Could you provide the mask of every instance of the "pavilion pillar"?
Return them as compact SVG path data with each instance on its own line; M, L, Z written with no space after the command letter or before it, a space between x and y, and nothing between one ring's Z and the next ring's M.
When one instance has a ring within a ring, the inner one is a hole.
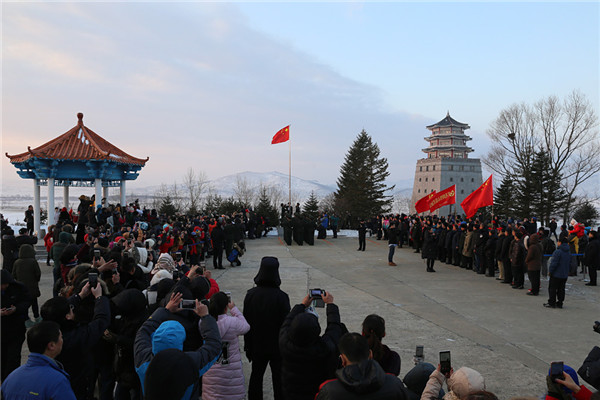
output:
M55 179L53 178L48 178L48 203L47 218L48 222L47 225L49 226L53 224L54 224L55 210L54 211L55 205L55 197L54 199L55 193Z
M107 204L108 206L109 188L108 186L104 186L103 189L103 194L102 198L106 199L106 204L98 203L96 205L101 204L104 208Z
M126 181L127 180L123 179L120 184L120 203L122 207L125 207L126 205Z
M95 198L96 206L100 204L101 204L102 194L102 179L96 178L95 181Z
M69 188L68 184L65 183L65 185L63 188L63 200L64 206L68 211L69 207Z
M34 206L33 204L34 212L34 230L37 234L38 239L41 239L42 237L40 230L40 187L37 179L33 179L34 199ZM49 221L48 226L52 225L54 223Z

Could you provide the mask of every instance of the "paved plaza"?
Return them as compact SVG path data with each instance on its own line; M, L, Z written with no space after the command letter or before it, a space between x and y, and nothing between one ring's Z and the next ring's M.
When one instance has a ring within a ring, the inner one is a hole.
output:
M411 369L416 344L425 346L425 361L437 365L439 351L451 350L453 367L468 366L482 373L486 380L487 388L503 400L518 395L540 396L545 390L545 377L551 361L562 361L577 369L593 346L600 342L600 336L591 329L594 321L600 319L600 306L597 300L598 287L586 287L579 277L569 278L564 309L546 309L542 305L547 299L547 281L543 280L539 297L525 295L526 290L515 290L495 279L436 262L436 273L427 273L424 260L410 248L397 249L394 261L399 265L391 268L387 263L387 242L367 238L367 251L357 252L357 238L340 237L336 239L316 240L314 246L285 246L278 236L246 241L248 250L241 260L243 266L212 271L221 289L232 292L233 301L242 309L245 292L251 288L262 257L267 255L279 257L282 289L289 294L292 306L300 302L310 288L321 288L331 292L340 310L341 318L350 331L360 332L362 319L373 312L386 319L387 334L383 342L399 353L402 359L401 378ZM51 294L51 267L46 267L45 260L39 260L43 272L41 305ZM265 379L266 398L272 398L268 370ZM243 356L247 385L251 366ZM325 309L319 309L322 331L325 327ZM212 269L210 258L207 265Z

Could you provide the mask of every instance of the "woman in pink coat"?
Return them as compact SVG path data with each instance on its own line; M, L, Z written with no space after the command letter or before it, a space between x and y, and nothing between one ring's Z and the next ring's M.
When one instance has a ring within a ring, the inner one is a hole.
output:
M202 377L202 400L225 399L244 399L246 394L238 336L248 333L250 327L243 315L224 292L218 292L210 298L209 312L217 321L222 341L222 354L214 365ZM231 315L227 314L228 309Z

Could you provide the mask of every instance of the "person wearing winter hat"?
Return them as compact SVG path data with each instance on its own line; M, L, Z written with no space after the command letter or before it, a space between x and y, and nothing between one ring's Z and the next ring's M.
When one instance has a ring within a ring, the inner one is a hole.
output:
M186 330L179 322L172 320L173 313L180 311L179 307L182 299L181 293L173 293L166 307L157 309L143 324L137 333L134 343L134 362L136 371L140 379L144 394L148 384L152 385L150 378L146 379L146 374L150 371L152 378L154 369L150 370L150 365L161 351L171 349L183 350L186 337ZM184 399L194 399L199 397L198 380L217 360L221 352L221 340L218 326L214 318L209 315L207 306L197 300L193 312L203 321L199 328L204 343L192 351L186 351L185 354L191 358L193 362L195 377L194 384L186 386L185 397L178 397ZM171 395L166 397L151 397L154 398L168 399L175 398ZM164 363L159 361L159 365Z
M577 374L574 369L567 365L563 365L563 379L559 379L553 380L549 373L546 377L548 391L545 400L565 400L570 399L585 400L589 400L593 393L583 385L579 385L579 380Z
M28 244L23 244L19 250L19 257L15 262L13 268L13 275L14 279L24 284L27 288L32 304L32 310L35 321L27 319L25 323L26 327L30 327L41 320L37 298L41 295L39 287L39 283L41 276L41 271L38 262L35 257L36 253L34 247Z
M462 367L455 372L452 368L447 375L442 374L440 364L434 372L432 372L425 388L421 396L421 400L428 400L432 398L437 398L444 381L447 380L448 392L443 398L445 400L466 400L469 394L480 391L485 390L485 381L483 377L479 372L467 367Z
M326 292L321 298L327 306L327 326L324 334L320 336L321 328L317 318L314 314L306 312L314 299L309 294L303 299L302 303L295 305L285 319L281 327L279 335L279 343L282 359L282 383L286 390L286 398L290 400L312 400L318 391L320 384L326 380L334 377L337 364L337 345L341 336L347 331L345 326L341 323L338 306L333 303L334 299L330 292Z
M263 400L263 378L267 365L270 366L272 378L274 398L278 400L283 399L283 391L281 381L281 357L278 340L279 331L284 320L290 311L289 295L280 289L281 281L279 273L279 260L275 257L267 256L262 258L259 270L254 279L256 286L248 291L244 300L244 315L252 329L244 336L244 350L249 361L251 361L252 370L249 383L248 392L249 400Z
M157 353L149 364L146 372L144 384L145 400L170 400L191 399L191 394L198 391L198 379L194 362L191 357L181 350L173 348L168 348Z
M586 286L597 286L597 270L600 269L600 239L597 231L590 230L588 234L589 241L587 246L586 246L583 258L583 263L587 266L589 270L590 282L586 283Z
M411 369L404 377L403 382L408 390L409 400L419 400L426 386L430 376L436 369L434 365L424 362L420 362ZM444 390L440 389L439 395L435 396L436 399L443 398L445 394Z

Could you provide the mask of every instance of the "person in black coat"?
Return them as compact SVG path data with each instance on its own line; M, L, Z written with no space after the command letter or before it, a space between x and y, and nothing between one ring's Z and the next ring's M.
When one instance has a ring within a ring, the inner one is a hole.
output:
M288 295L280 289L281 280L279 274L279 260L274 257L262 257L260 268L254 280L256 286L248 291L244 300L243 314L251 328L244 336L244 350L248 359L251 363L252 369L248 389L248 400L263 399L263 378L267 365L270 365L272 377L274 397L276 400L283 399L283 392L281 380L281 358L278 341L280 327L291 309Z
M586 286L597 286L597 270L600 269L600 238L598 238L598 232L594 231L590 231L588 235L589 241L588 245L586 246L583 258L583 263L587 266L589 270L590 282L586 283Z
M496 229L493 229L490 233L485 245L484 250L484 268L487 272L486 276L491 277L495 276L496 265L495 260L496 244L498 240L498 235Z
M425 229L423 247L422 253L422 257L427 260L427 272L436 272L433 268L437 254L437 234L430 225L426 225Z
M223 221L220 217L216 227L212 230L211 234L213 249L213 267L216 269L224 269L222 264L223 254L223 250L225 239L225 232L223 226Z
M282 358L282 383L285 390L284 396L288 400L313 400L321 383L334 377L338 358L337 345L340 338L347 330L340 320L339 309L333 302L333 296L328 291L322 298L327 305L327 326L324 334L320 336L321 328L314 312L306 312L313 299L308 295L303 299L302 303L295 305L285 319L281 327L279 335L279 345Z
M339 347L343 368L336 372L337 379L327 381L322 384L315 400L339 400L366 399L391 399L404 400L408 399L408 392L401 380L390 374L386 374L379 364L370 357L370 351L366 339L357 333L347 333L340 338Z
M101 339L104 332L110 325L110 304L108 298L102 294L102 287L100 282L93 289L87 281L80 292L68 299L61 297L55 297L45 302L41 309L42 319L56 322L60 325L63 336L63 344L62 353L55 359L63 364L66 372L70 375L72 388L78 400L84 400L90 398L89 388L93 386L92 379L94 367L94 359L91 350ZM86 324L81 324L76 321L74 312L79 306L82 300L91 294L95 297L92 321Z
M361 220L359 224L358 231L359 247L356 251L365 251L366 247L366 234L367 228L366 224L364 220Z
M25 322L28 317L28 310L31 305L31 299L24 285L14 280L12 276L6 269L2 269L0 279L1 285L1 377L3 381L11 372L20 366L22 345L25 340L25 333L26 331Z
M514 239L512 233L512 228L507 228L505 232L505 237L503 243L502 252L502 256L504 272L504 278L503 283L508 284L513 284L513 279L512 266L510 258L510 250L512 242Z
M12 273L12 269L14 262L18 257L18 244L15 237L13 228L7 228L2 235L1 247L1 251L3 258L3 263L2 268L7 270L10 273Z

